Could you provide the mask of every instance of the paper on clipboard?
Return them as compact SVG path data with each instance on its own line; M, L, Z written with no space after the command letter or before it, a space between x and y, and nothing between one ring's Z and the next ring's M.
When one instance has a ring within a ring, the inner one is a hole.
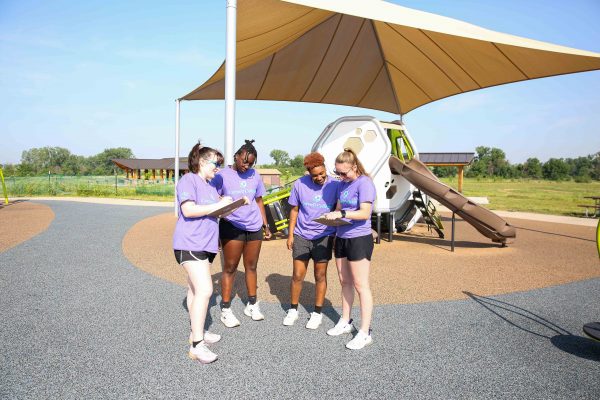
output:
M342 219L327 219L323 217L313 219L313 221L324 225L331 226L338 226L351 225L351 223L346 221Z
M237 200L208 214L207 215L211 217L220 217L220 216L236 209L245 204L245 202L244 198L241 198Z

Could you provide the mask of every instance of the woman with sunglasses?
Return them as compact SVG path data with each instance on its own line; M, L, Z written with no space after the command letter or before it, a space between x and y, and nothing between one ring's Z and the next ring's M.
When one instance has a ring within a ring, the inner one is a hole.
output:
M218 249L218 225L217 218L207 215L232 202L231 196L220 197L211 182L223 161L222 153L208 147L203 147L198 143L191 150L188 157L189 172L184 175L179 182L176 189L179 208L179 215L173 235L173 247L176 260L186 270L188 286L186 301L191 325L189 357L202 363L211 363L218 357L206 345L218 342L222 336L204 330L205 320L208 310L209 301L213 291L210 269Z
M314 262L315 293L315 307L306 325L307 329L317 329L323 320L321 312L327 287L327 265L332 256L335 228L312 221L321 216L324 211L330 211L336 208L338 196L339 181L327 176L323 155L313 151L304 158L304 165L308 174L295 181L288 202L292 207L289 220L289 233L287 243L288 250L292 250L293 264L293 274L291 284L291 305L283 321L283 325L290 326L299 318L298 305L303 283L310 259Z
M350 349L361 349L372 342L370 326L372 317L373 301L369 282L370 262L374 246L371 230L371 219L372 205L375 200L376 194L375 186L354 152L347 147L335 160L336 173L342 180L339 190L339 196L336 211L325 214L326 219L344 219L351 224L337 227L336 234L335 251L336 265L342 289L342 316L334 328L328 330L327 335L334 336L350 333L354 330L350 313L352 309L355 288L359 296L361 320L360 329L354 338L345 345Z
M255 321L263 320L264 316L260 310L257 298L257 266L263 238L268 239L272 236L268 225L262 197L265 193L265 188L259 173L251 167L255 165L257 158L257 153L253 144L254 140L245 140L245 144L234 154L234 163L231 167L222 169L215 178L215 185L220 195L231 196L234 200L244 197L249 199L249 205L241 207L225 218L220 219L219 234L223 251L223 270L221 282L222 295L221 312L221 321L227 327L232 328L240 325L240 321L236 317L231 308L231 294L238 265L242 255L245 272L245 280L248 297L248 301L243 313Z

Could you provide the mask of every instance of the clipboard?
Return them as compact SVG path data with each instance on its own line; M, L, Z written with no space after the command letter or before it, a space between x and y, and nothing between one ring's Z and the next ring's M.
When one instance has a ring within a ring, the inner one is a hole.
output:
M351 223L346 221L342 219L332 219L334 220L323 218L325 217L321 217L319 218L313 219L313 221L324 225L331 226L340 226L351 225Z
M208 216L217 218L224 214L234 210L238 208L243 205L244 205L244 198L241 198L237 200L206 215Z

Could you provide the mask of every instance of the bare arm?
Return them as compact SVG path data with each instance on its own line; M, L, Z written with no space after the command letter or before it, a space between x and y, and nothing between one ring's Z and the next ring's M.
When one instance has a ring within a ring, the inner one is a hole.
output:
M255 199L260 211L262 217L263 223L266 226L265 231L265 239L269 240L272 236L268 223L266 216L266 214L262 197L258 197Z
M182 214L187 218L196 218L205 216L218 209L231 203L232 203L232 198L228 196L223 196L218 203L206 205L199 205L191 201L187 201L182 204L181 207Z
M293 233L297 222L297 218L299 210L299 206L295 206L291 209L290 214L288 227L289 233L288 232L287 246L288 250L292 250L294 240Z
M344 218L352 220L367 220L371 218L371 202L364 202L360 204L359 210L346 211L346 214ZM342 213L339 208L340 205L338 201L338 207L336 207L336 211L331 212L323 215L328 219L335 219L342 218Z

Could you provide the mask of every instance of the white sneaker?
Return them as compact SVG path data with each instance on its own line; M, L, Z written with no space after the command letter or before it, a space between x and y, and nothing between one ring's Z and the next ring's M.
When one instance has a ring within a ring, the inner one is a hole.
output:
M307 330L308 329L316 329L321 325L322 321L322 314L320 313L312 312L309 320L306 325Z
M231 328L236 327L240 325L240 321L236 318L231 309L232 308L223 308L221 311L221 318L220 316L221 321L226 327Z
M357 334L351 341L346 344L346 348L354 350L358 350L372 343L372 338L370 334L364 332L359 330Z
M207 331L205 331L204 334L204 343L209 344L213 344L219 342L221 339L221 335L217 334Z
M204 364L212 363L217 359L217 355L211 351L207 348L204 341L202 341L195 347L190 346L190 349L188 355L192 360L198 361Z
M291 308L288 311L286 316L283 321L283 325L288 326L292 326L299 317L299 313L298 313L297 309Z
M261 312L259 307L259 303L258 301L253 305L252 306L249 302L244 310L244 314L247 316L252 318L252 320L257 321L264 320L264 316Z
M216 343L221 340L221 335L215 334L211 332L207 331L205 331L203 341L204 339L205 344L212 344ZM191 346L192 343L192 333L190 333L189 339L188 341Z
M331 336L338 336L342 334L344 334L351 333L354 328L352 324L352 319L349 320L351 321L346 321L342 319L340 319L336 325L332 328L327 331L327 334Z

